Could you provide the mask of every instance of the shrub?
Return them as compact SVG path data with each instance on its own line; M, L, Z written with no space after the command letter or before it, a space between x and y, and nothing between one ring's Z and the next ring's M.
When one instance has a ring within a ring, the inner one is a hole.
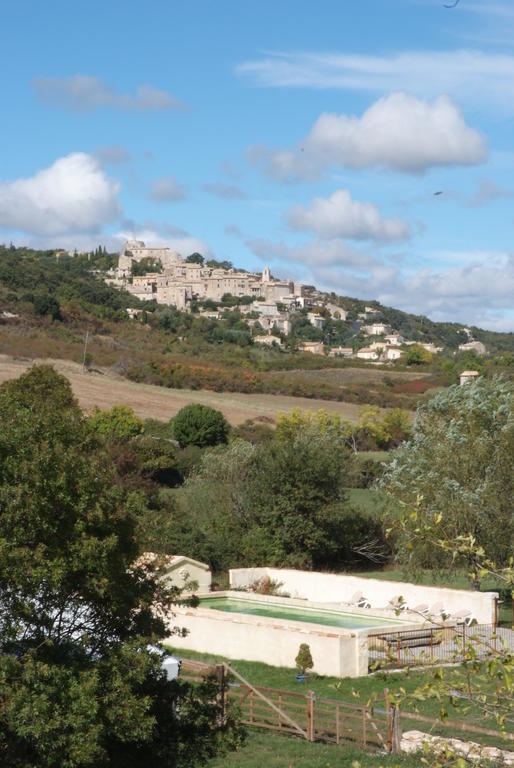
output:
M45 316L49 316L53 319L60 319L61 315L59 302L51 296L46 294L36 295L33 302L35 311L38 315Z
M312 669L314 665L309 645L305 643L302 643L299 648L299 651L295 659L295 663L300 672L305 675L308 670Z
M174 418L171 423L174 436L182 447L193 445L199 447L213 446L227 441L229 430L229 425L221 412L201 404L191 404L181 409Z
M288 594L281 591L281 587L283 586L283 582L271 579L267 574L249 584L250 591L259 594L276 596L289 597Z
M110 439L119 440L128 439L144 432L144 422L136 416L132 408L128 406L121 405L115 406L109 410L102 410L95 408L88 421L90 426L97 434Z

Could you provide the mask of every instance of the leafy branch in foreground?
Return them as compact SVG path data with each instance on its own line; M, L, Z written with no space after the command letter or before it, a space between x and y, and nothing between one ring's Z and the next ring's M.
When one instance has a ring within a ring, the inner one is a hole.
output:
M122 489L104 447L83 416L67 380L45 365L0 386L0 764L14 768L144 768L152 764L168 768L196 766L240 739L241 733L232 715L222 723L216 716L215 686L193 689L186 683L168 680L162 665L164 655L154 645L176 630L167 627L164 619L181 599L180 591L160 579L159 561L141 563L137 516L145 500L139 491Z
M455 637L454 666L433 667L430 680L408 695L404 690L392 698L397 706L416 706L417 702L430 699L439 702L439 716L442 722L448 720L452 713L464 717L471 714L479 715L485 723L490 723L497 729L499 743L514 731L514 655L503 638L499 628L491 635L486 635L477 627ZM454 563L472 563L472 574L480 573L480 577L492 576L512 591L514 584L514 567L512 559L503 567L497 565L484 551L473 535L461 535L452 541L445 538L440 514L429 516L417 509L395 522L395 527L389 530L390 535L400 532L407 546L415 547L420 541L447 554ZM424 762L436 768L451 766L462 767L476 763L472 758L468 759L445 747L440 749L431 758L425 757ZM445 625L440 623L442 633Z

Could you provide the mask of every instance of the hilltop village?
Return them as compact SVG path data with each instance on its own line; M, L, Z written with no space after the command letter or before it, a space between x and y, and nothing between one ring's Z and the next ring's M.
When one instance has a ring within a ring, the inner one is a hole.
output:
M359 337L362 342L348 346L331 344L324 340L303 340L298 345L298 350L311 354L353 358L377 363L392 362L400 359L411 346L421 347L431 355L443 352L443 348L431 342L408 340L389 324L382 321L380 308L367 306L352 319L345 307L327 301L326 295L292 280L280 280L273 278L267 266L260 274L235 269L227 263L206 262L198 253L185 259L177 252L167 247L152 247L139 240L127 240L119 256L118 265L109 271L105 278L107 283L124 289L142 301L155 301L187 312L193 309L206 317L217 319L228 307L217 307L229 297L235 300L236 307L254 333L253 343L269 346L283 347L283 338L291 335L293 314L301 312L314 329L322 331L328 318L351 324L354 337ZM464 329L468 340L459 345L459 351L472 351L479 355L486 355L486 346L474 339L470 329ZM126 311L134 318L143 310L130 308Z

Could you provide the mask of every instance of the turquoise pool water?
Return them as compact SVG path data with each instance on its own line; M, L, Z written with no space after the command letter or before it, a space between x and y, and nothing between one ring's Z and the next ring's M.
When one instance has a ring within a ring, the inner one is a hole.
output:
M328 610L289 606L280 604L273 604L250 600L241 600L229 597L214 597L200 599L200 607L222 611L254 615L312 623L328 626L357 629L398 625L402 623L393 620L377 618L373 616L364 616Z

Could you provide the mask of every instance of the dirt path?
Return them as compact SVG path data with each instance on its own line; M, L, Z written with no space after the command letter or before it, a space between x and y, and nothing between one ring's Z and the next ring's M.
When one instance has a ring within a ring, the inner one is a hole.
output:
M90 411L95 405L103 409L122 404L131 406L139 417L167 421L184 406L190 403L201 403L221 410L231 424L236 425L250 418L265 417L275 419L278 413L297 408L313 411L322 408L331 413L338 413L345 419L356 420L358 416L358 406L354 404L289 396L260 394L222 393L203 390L169 389L150 385L134 383L108 372L82 372L81 366L70 361L60 360L29 360L0 355L0 382L18 377L34 363L50 363L69 380L82 408Z

